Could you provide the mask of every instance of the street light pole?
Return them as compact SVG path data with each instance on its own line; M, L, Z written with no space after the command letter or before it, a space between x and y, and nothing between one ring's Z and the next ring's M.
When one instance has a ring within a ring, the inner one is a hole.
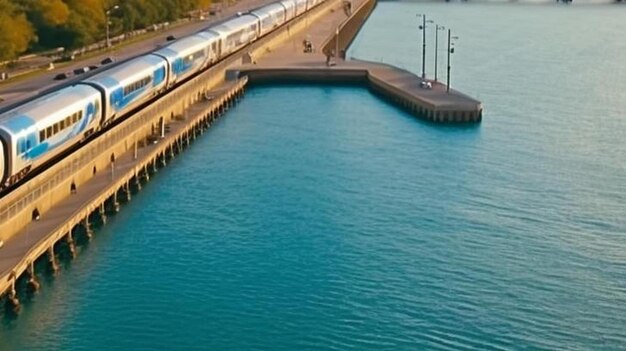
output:
M451 31L452 30L448 29L448 39L447 60L447 85L446 83L447 88L446 88L448 93L449 93L450 87L450 72L451 68L450 59L451 54L454 53L454 48L451 46L453 45L452 40L457 39L459 38L456 36L451 36Z
M425 69L426 61L425 63L426 57L426 24L429 23L435 23L431 20L426 21L426 15L424 14L418 14L417 16L422 18L423 19L423 23L419 27L420 30L422 30L422 72L421 76L423 80L424 79L426 78Z
M435 59L434 57L435 65L434 80L437 81L438 77L438 32L441 30L445 30L445 27L443 26L436 25L435 42Z
M422 79L425 79L425 67L426 39L426 16L424 15L422 16L423 20L422 31L423 36L422 55Z
M339 26L336 27L335 40L336 47L335 50L335 62L338 63L339 55L339 36L340 32L339 30Z
M110 36L110 12L119 8L119 5L114 5L113 7L105 11L106 29L106 47L109 48L111 47Z

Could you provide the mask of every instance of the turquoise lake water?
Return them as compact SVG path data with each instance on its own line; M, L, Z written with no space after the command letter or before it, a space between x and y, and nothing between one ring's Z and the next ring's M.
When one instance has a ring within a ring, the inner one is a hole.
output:
M431 3L381 3L349 52L351 56L388 62L419 73L421 68L416 13L425 13L460 36L453 57L452 86L481 99L486 107L483 124L466 127L439 126L419 121L363 90L353 87L292 86L255 88L213 128L161 171L138 193L54 279L43 277L43 290L26 303L18 319L4 320L0 326L0 350L191 350L497 350L538 349L615 350L626 348L626 171L626 5L595 5ZM432 76L432 51L428 59L428 76Z

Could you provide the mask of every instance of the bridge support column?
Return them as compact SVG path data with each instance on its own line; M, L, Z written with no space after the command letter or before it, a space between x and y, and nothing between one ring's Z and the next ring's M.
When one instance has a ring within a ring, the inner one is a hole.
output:
M100 205L99 210L99 215L102 222L102 224L106 224L107 218L105 206L105 204L104 202Z
M130 184L128 181L125 185L125 189L124 191L126 195L126 201L129 202L130 202L132 197L130 189Z
M71 230L67 235L66 237L67 247L68 245L68 250L72 259L76 257L76 252L75 243L72 234Z
M82 222L81 224L84 229L86 238L89 240L91 240L93 236L93 231L92 233L91 226L89 221L89 217L87 216Z
M20 303L18 298L17 297L17 293L15 289L15 275L13 274L11 288L7 296L6 305L7 310L13 313L15 313L19 312L20 308Z
M28 277L27 286L30 292L35 292L39 290L40 286L39 282L36 279L34 264L34 262L30 262L29 266L27 270Z
M140 191L142 187L141 182L139 176L139 174L137 173L135 173L135 184L137 188L138 191Z
M114 213L118 213L120 209L120 205L118 201L118 191L117 191L113 194L112 205L112 210Z
M50 271L54 274L54 273L58 272L59 268L54 251L54 247L53 245L48 248L48 249L47 253Z

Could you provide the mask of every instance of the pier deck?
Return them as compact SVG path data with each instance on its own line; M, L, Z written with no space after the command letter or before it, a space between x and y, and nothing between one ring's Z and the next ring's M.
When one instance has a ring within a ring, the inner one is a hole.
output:
M331 65L327 65L327 55L331 50L338 51L340 56L344 53L375 6L375 0L352 0L353 11L348 17L341 7L320 19L306 30L293 37L271 52L258 59L255 63L243 65L232 69L228 76L248 76L251 83L266 82L355 82L362 83L373 91L382 95L421 118L436 122L479 122L482 118L483 107L481 102L453 89L447 92L446 85L436 81L423 79L408 71L390 65L354 59L350 60L331 58ZM303 40L310 40L314 49L312 53L304 53ZM433 88L422 88L422 82L429 82ZM339 31L338 44L334 34Z

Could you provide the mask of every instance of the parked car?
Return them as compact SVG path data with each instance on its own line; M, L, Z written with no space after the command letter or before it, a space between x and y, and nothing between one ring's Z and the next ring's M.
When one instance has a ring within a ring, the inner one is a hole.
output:
M176 40L176 37L174 35L170 35L166 37L166 41L172 41Z
M432 85L431 82L424 81L423 80L420 84L421 87L425 89L432 89Z
M91 69L88 67L82 67L80 68L74 69L74 71L73 71L75 75L79 75L87 72Z
M66 54L62 56L56 61L60 62L64 62L71 61L75 60L75 55L73 54Z
M105 65L113 63L115 60L113 58L109 57L106 58L101 61L102 66L103 65Z
M89 68L90 71L95 70L99 68L97 65L90 65Z
M55 74L54 80L63 80L68 78L70 74L69 72L62 72L64 73L60 73L56 75Z

